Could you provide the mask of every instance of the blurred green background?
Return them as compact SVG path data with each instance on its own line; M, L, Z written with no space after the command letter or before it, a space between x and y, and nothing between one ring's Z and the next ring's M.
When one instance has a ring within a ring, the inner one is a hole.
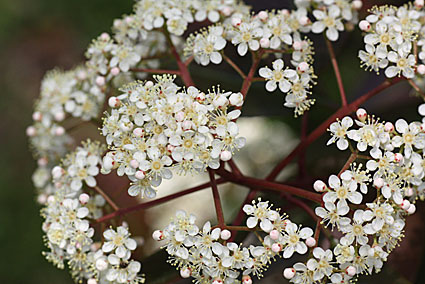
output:
M37 97L41 78L46 71L57 66L67 69L82 61L85 49L92 39L103 31L109 31L113 19L131 11L132 0L0 0L0 147L1 151L0 168L0 283L22 284L27 283L72 283L68 274L53 267L40 255L43 248L39 207L35 201L31 178L35 164L28 149L25 129L31 122L32 105ZM412 237L407 240L408 248L396 254L384 274L373 278L361 279L358 283L375 283L379 280L388 283L425 283L422 260L425 239L423 219L424 213L423 206L420 206L413 222ZM357 31L349 35L343 35L335 46L349 101L377 85L383 78L361 70L356 56L361 44L361 34ZM310 131L339 107L340 101L335 79L323 41L320 36L313 36L317 55L316 68L320 77L313 95L318 101L309 115L309 127ZM265 95L264 86L258 83L253 85L244 113L251 116L266 115L273 120L285 121L293 130L295 135L299 134L300 119L294 119L291 111L282 107L283 97L276 94ZM417 119L415 106L420 100L409 94L409 86L401 85L376 97L367 104L367 109L389 120L402 116ZM326 136L313 144L306 156L309 174L305 179L297 182L309 187L314 178L325 176L339 168L344 162L345 156L333 148L325 148ZM225 89L237 89L240 83L234 74L229 75L220 71L230 71L224 66L203 76L200 67L192 65L191 70L199 74L196 79L203 85L220 83ZM289 7L290 1L279 0L267 1L248 1L255 9ZM266 277L270 283L284 281L280 277L280 268L275 268L277 272ZM382 3L382 1L368 1L368 5Z

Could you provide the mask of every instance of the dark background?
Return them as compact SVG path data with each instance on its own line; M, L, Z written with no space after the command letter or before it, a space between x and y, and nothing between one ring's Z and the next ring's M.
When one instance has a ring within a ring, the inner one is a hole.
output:
M41 254L43 247L41 229L40 207L36 204L31 179L35 164L28 149L25 129L31 122L32 105L37 97L41 78L46 71L58 66L67 70L82 61L85 49L92 39L104 31L109 31L113 19L130 12L133 4L131 0L75 0L71 1L57 0L0 0L0 170L0 283L56 283L72 283L69 274L53 267ZM381 275L373 278L362 278L358 283L375 283L382 280L388 283L425 283L422 260L425 239L423 219L423 206L418 206L419 213L409 219L407 237L401 249L396 251ZM349 102L380 83L384 77L360 70L357 54L362 45L361 33L357 31L342 35L335 47ZM311 36L315 42L316 54L315 68L320 77L312 95L318 100L309 115L309 127L310 131L340 106L339 96L326 48L321 36ZM408 119L418 119L415 107L421 100L409 93L408 86L401 84L377 96L365 105L369 111L379 115L386 120L393 120L402 116ZM288 123L297 135L301 120L293 118L292 111L282 107L283 97L277 94L267 94L262 83L256 83L250 91L244 114L252 116L267 115L272 120L282 120ZM326 135L312 145L306 156L309 174L304 183L311 186L311 179L327 175L341 167L347 157L333 148L325 148ZM219 83L227 90L240 88L240 81L228 68L220 66L207 72L197 72L203 69L192 63L191 71L197 74L194 79L202 87ZM248 1L256 9L290 7L290 1ZM274 281L283 281L281 277L270 276L265 278ZM367 1L367 7L382 1ZM248 68L249 61L243 61L242 68Z

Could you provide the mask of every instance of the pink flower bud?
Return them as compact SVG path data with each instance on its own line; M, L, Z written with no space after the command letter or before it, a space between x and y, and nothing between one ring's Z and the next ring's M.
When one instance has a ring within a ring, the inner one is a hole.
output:
M35 121L41 121L42 117L42 116L41 112L37 111L38 112L34 112L32 116L32 119Z
M105 41L109 40L110 38L109 34L104 32L104 33L101 34L100 38Z
M54 201L55 203L55 197L53 195L49 195L51 196L48 196L47 201L47 203L52 204Z
M56 136L61 136L65 134L65 129L63 127L59 126L55 128L54 132Z
M357 10L360 10L362 8L363 4L361 0L356 0L352 2L352 7Z
M57 121L63 121L65 118L65 113L63 112L58 112L54 114L54 119Z
M105 78L102 76L97 76L95 80L95 81L98 86L102 86L105 85Z
M373 185L377 188L379 189L383 187L385 183L385 181L381 178L377 178L373 180Z
M221 10L224 15L226 16L230 16L231 12L232 14L232 9L229 7L227 6L225 7Z
M191 276L192 272L190 268L184 267L186 268L182 268L180 271L180 274L182 278L189 278Z
M356 112L357 117L360 121L364 122L365 121L367 117L367 113L366 110L362 109L364 108L359 108Z
M267 19L268 17L268 13L265 11L260 11L258 14L259 19L263 21Z
M230 239L231 235L231 232L229 230L225 229L221 231L220 236L222 240L226 240Z
M312 247L316 246L316 240L312 237L308 237L310 238L307 238L305 242L308 247Z
M44 205L47 201L47 195L45 194L41 194L37 196L37 202L40 204Z
M302 62L298 65L297 70L300 71L302 73L303 73L309 69L309 67L308 63L304 62Z
M129 166L135 169L139 167L139 162L137 160L133 159L134 160L131 160L129 164L131 165Z
M415 6L419 8L422 8L424 5L424 0L415 0L414 3Z
M89 280L88 278L87 284L97 284L97 282L94 278L90 278Z
M404 159L402 154L400 153L395 153L394 156L394 161L398 163L403 161L403 159Z
M289 16L290 14L289 10L287 9L282 9L280 12L281 14L285 16Z
M137 179L141 180L145 178L145 172L140 170L138 171L136 171L135 176Z
M79 70L77 73L77 78L80 80L85 80L87 77L87 72L86 72L83 70Z
M410 215L414 214L416 210L416 206L414 204L410 204L409 208L407 209L407 213Z
M279 231L275 230L272 230L269 234L271 239L273 240L277 240L278 239L280 234Z
M164 238L163 232L160 230L155 230L152 235L153 239L157 241L163 240Z
M371 26L369 22L365 20L362 20L361 22L360 20L359 27L362 31L369 31L371 28Z
M409 200L403 200L401 204L400 203L401 208L407 211L409 208L411 204Z
M42 167L47 165L48 163L48 159L45 157L43 157L37 160L37 164Z
M154 86L154 83L152 81L148 81L145 83L145 87L150 88Z
M294 268L287 268L283 271L283 275L287 280L288 278L288 280L293 278L294 277L296 272Z
M108 101L108 105L112 108L119 107L121 105L121 101L117 98L113 96L109 98Z
M32 137L36 135L36 128L34 126L30 126L28 127L27 127L26 131L26 135L30 137Z
M261 38L260 41L260 46L263 48L269 48L270 46L270 40L267 38Z
M417 66L417 72L421 75L425 75L425 65L423 64L421 64Z
M323 192L325 191L327 187L325 183L324 182L320 180L316 180L313 185L313 186L315 190L315 191L319 192Z
M386 122L384 126L384 128L386 132L390 132L394 131L394 125L390 122Z
M110 72L112 74L110 75L116 76L120 73L120 69L117 67L113 67Z
M87 204L90 198L90 196L88 194L84 193L83 193L79 196L79 200L81 204Z
M346 269L346 274L351 277L352 277L357 274L356 268L352 266L348 266Z
M252 280L250 276L248 275L243 275L242 279L242 283L245 284L252 284Z
M282 245L278 243L274 243L272 246L272 251L276 253L280 252L282 249Z
M222 151L220 155L220 159L223 161L229 161L232 157L232 153L229 151L225 150L223 151Z

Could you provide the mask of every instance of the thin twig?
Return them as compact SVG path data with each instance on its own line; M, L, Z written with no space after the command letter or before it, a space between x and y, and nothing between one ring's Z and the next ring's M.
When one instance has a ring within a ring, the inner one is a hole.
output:
M347 101L345 92L344 87L342 81L341 75L333 48L332 44L328 39L324 40L326 41L327 46L331 59L337 82L341 98L342 103L343 107L347 105Z
M220 198L217 185L214 174L214 170L210 169L208 169L213 196L216 213L217 218L218 222L218 226L223 227L225 226L224 216Z
M244 80L247 77L243 71L238 67L236 63L235 63L227 56L223 53L223 57L226 62L243 78Z
M118 212L119 208L111 198L98 186L97 185L92 188L95 189L107 202L116 212L117 210Z

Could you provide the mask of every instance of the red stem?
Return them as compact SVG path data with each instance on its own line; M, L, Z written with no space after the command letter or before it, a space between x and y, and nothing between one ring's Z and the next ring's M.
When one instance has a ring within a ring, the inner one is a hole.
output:
M243 185L250 188L255 188L261 190L267 190L274 191L282 193L286 193L298 196L318 203L322 203L321 195L316 193L312 192L299 188L288 185L282 184L260 179L255 178L247 176L236 176L229 172L223 169L220 169L216 172L223 178L236 184Z
M332 44L327 38L326 41L327 46L331 59L337 82L341 98L342 104L342 106L346 106L347 105L347 101L345 92L341 76L335 54L333 49Z
M217 218L218 222L218 226L222 228L225 226L224 216L220 198L217 185L214 174L214 170L210 169L208 169L213 196L216 213Z
M331 123L337 119L347 115L357 110L358 107L366 101L380 92L393 85L401 81L406 80L402 77L398 77L390 81L386 81L377 87L362 96L350 104L342 107L325 121L321 124L310 134L309 134L305 140L300 142L295 149L276 166L267 177L266 180L274 180L281 171L302 151L309 145L321 136L327 129Z
M96 220L99 223L116 217L117 216L125 215L131 212L137 211L142 209L146 209L169 201L182 196L201 190L209 187L211 182L209 182L202 184L182 191L163 197L149 202L138 204L134 206L129 207L120 209L114 212L104 216ZM216 180L216 184L221 184L226 182L226 180L222 178Z

